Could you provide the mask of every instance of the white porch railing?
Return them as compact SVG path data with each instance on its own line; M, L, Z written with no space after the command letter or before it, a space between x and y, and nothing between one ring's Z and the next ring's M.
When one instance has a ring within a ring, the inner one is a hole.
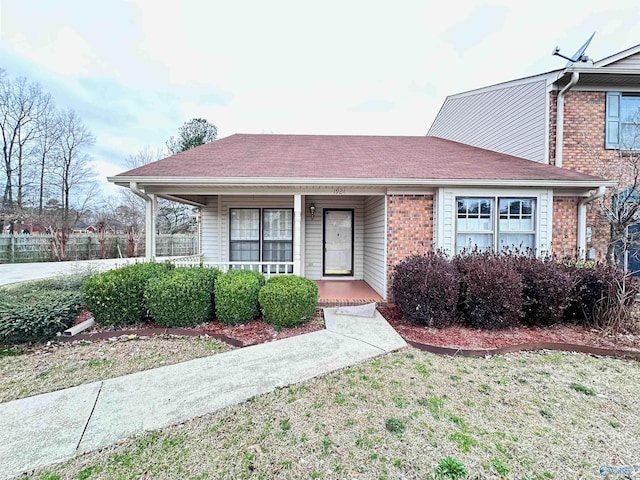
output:
M245 262L241 261L225 262L217 262L203 261L202 255L194 255L190 256L173 259L172 263L177 266L198 266L200 265L211 268L216 268L223 272L233 269L251 270L261 272L269 279L271 276L292 274L294 270L294 262Z

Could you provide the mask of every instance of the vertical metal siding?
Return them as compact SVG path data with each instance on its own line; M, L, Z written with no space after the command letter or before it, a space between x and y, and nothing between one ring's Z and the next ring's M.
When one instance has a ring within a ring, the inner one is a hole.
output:
M385 267L386 263L385 246L386 236L385 213L385 196L370 196L365 198L364 203L364 252L363 279L379 294L384 298L386 297L386 281Z
M546 80L541 80L472 94L447 99L429 131L428 135L463 143L540 162L545 162L546 97Z

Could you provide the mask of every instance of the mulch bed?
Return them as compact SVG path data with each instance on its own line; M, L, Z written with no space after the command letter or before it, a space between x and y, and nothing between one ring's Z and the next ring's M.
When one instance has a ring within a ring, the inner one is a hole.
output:
M418 326L403 320L395 308L389 308L379 308L380 312L395 330L408 342L416 346L425 345L450 349L457 351L466 350L486 353L494 349L503 349L521 345L533 346L546 345L540 348L552 348L562 350L571 350L567 347L580 346L593 347L601 350L594 350L594 354L605 354L605 350L617 353L622 350L640 352L640 335L622 335L608 336L599 331L576 325L559 325L545 328L523 327L514 327L502 330L480 330L457 325L441 328Z
M507 353L522 350L536 350L549 349L565 351L580 351L597 355L614 355L640 359L640 335L606 335L599 331L576 325L558 325L544 328L514 327L502 330L480 330L457 325L440 328L424 327L404 321L394 307L378 307L380 312L394 329L411 345L437 353L473 356ZM96 326L73 337L61 339L65 341L92 340L134 335L141 337L157 335L202 336L206 335L236 347L243 347L272 341L325 329L320 307L313 318L299 327L278 329L260 319L239 325L228 325L215 321L205 323L193 328L165 328L149 322L127 329L103 328ZM76 324L92 316L84 310L77 317Z
M259 319L240 325L227 325L217 321L204 323L192 328L168 328L160 326L151 321L125 329L109 327L105 328L96 325L72 337L59 337L61 341L95 340L134 335L140 337L147 337L157 335L195 336L207 336L217 339L235 347L243 347L272 341L312 332L324 329L324 322L320 308L314 317L298 327L277 329L271 325ZM75 325L91 317L91 313L85 310L76 317Z

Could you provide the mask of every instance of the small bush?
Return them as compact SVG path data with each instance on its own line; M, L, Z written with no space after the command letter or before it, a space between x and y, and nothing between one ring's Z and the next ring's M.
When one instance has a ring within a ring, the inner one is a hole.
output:
M233 269L218 276L215 283L215 306L216 316L219 321L228 324L235 324L247 322L256 318L259 316L259 291L265 284L265 278L261 273L250 270L245 270Z
M633 309L636 297L639 291L638 279L627 275L616 267L598 263L593 265L568 267L572 270L575 279L570 301L565 317L569 320L591 327L616 332L637 330L637 325L633 317Z
M82 291L87 308L93 315L95 320L99 325L106 326L110 325L117 326L133 325L141 322L145 317L147 310L144 294L146 284L152 278L162 276L173 268L172 264L147 262L130 265L89 277L82 283Z
M570 301L570 294L573 288L574 278L570 270L550 257L541 260L531 256L523 256L509 255L510 259L522 277L522 318L524 323L531 326L548 326L562 322L566 310Z
M293 275L274 276L269 279L259 293L259 302L262 312L263 318L266 322L279 327L294 327L312 318L315 313L318 301L318 286L311 280Z
M458 306L464 323L475 328L497 329L507 327L515 324L519 321L522 302L522 277L516 270L509 256L474 251L455 257L454 262L457 267L461 277L460 294Z
M167 327L190 327L210 319L213 315L213 303L215 279L221 273L215 269L200 267L192 268L184 267L175 269L162 276L152 278L147 282L144 295L151 316L159 325Z
M42 342L47 341L55 337L57 333L65 330L71 326L82 307L81 295L79 291L59 290L52 291L36 290L30 295L25 290L24 286L20 292L4 292L0 299L0 344L9 345L30 342Z
M392 292L395 304L404 319L414 323L429 326L444 326L450 323L455 319L460 277L458 270L444 254L437 252L424 255L411 255L395 266L392 288Z

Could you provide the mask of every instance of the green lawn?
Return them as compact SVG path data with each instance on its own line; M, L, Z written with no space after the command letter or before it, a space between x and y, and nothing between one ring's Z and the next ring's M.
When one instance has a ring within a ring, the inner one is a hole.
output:
M526 353L486 358L456 358L437 356L410 348L339 372L254 398L248 402L181 425L146 434L114 446L35 473L30 479L259 479L356 478L360 479L435 478L436 467L447 457L450 468L462 463L470 478L598 478L601 465L638 465L640 448L640 363L609 358L596 358L580 354Z

